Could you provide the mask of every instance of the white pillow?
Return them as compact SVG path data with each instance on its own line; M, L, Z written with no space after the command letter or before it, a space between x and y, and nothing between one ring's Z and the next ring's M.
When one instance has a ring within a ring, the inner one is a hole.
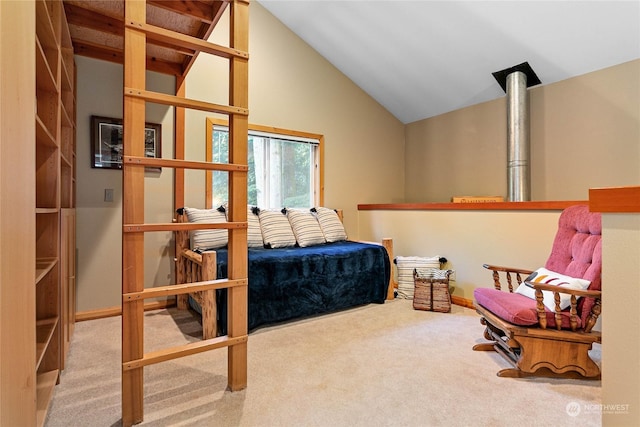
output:
M310 211L305 211L289 209L287 212L287 216L297 242L300 247L304 247L326 243L324 235L321 230L320 225L315 215Z
M259 220L258 214L260 210L256 207L248 206L247 217L248 226L247 237L247 244L249 248L263 248L264 246L263 238Z
M324 207L316 207L315 210L316 216L325 239L328 243L347 240L347 235L343 224L340 220L335 210Z
M421 270L432 269L440 269L440 257L438 256L429 257L407 256L398 256L394 258L397 266L398 276L398 298L413 299L415 286L413 274L415 269Z
M228 243L228 229L210 229L208 230L196 230L191 232L191 246L192 250L200 250L215 249L225 247ZM227 222L225 211L223 207L215 209L201 209L185 207L185 211L190 222L195 223L222 223Z
M526 278L525 280L530 282L550 285L579 290L584 290L589 287L590 281L583 279L575 278L557 273L543 268L539 268ZM553 291L547 291L543 290L543 303L550 311L555 311L555 303ZM524 282L518 286L515 292L535 300L535 289L527 286ZM571 294L560 294L560 309L563 310L570 306Z
M265 245L271 248L290 247L296 245L296 240L293 231L285 213L279 210L260 210L259 215L260 226L262 231L263 240Z

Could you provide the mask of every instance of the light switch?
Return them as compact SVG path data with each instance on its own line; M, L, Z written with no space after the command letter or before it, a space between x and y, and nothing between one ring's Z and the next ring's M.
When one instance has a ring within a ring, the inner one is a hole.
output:
M113 189L105 189L104 192L104 202L113 202Z

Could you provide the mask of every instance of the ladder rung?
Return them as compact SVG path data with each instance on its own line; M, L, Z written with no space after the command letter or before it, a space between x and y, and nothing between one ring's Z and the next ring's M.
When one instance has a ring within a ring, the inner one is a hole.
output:
M144 232L175 231L205 230L216 229L244 229L248 228L247 222L225 222L221 223L164 223L130 224L123 224L123 232L127 233Z
M150 102L167 105L216 113L225 114L235 114L248 116L248 109L239 107L222 105L184 98L176 96L159 93L140 89L124 88L124 96L126 96L143 99Z
M165 167L174 168L207 170L230 171L238 171L245 172L249 170L247 165L220 163L215 163L196 161L190 161L175 159L165 159L148 157L130 156L124 156L123 160L125 166Z
M143 31L149 39L167 44L173 46L185 48L226 58L241 58L248 59L249 53L231 48L218 45L190 36L145 23L131 21L124 24L128 28Z
M161 287L147 288L139 292L123 293L123 303L125 303L152 298L185 294L193 292L219 289L223 289L243 286L247 286L249 280L245 279L218 279L214 280L170 285Z
M219 348L232 346L238 344L244 343L248 341L248 336L244 335L236 337L228 337L227 335L218 337L161 350L148 353L144 355L142 359L133 360L128 362L123 362L123 371L131 370L158 363L186 356L192 355Z

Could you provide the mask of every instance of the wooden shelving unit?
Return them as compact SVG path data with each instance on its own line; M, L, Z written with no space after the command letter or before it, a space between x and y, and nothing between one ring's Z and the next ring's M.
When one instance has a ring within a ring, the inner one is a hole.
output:
M61 0L37 0L35 4L36 40L35 46L36 68L35 169L36 204L35 209L35 316L36 358L34 367L36 374L36 419L38 425L43 425L54 385L58 382L68 344L71 317L67 314L71 307L66 297L74 292L69 290L71 276L75 276L75 233L68 230L69 210L73 211L75 204L75 66L70 34Z
M68 248L75 247L75 241L61 238L61 208L73 209L75 201L75 66L63 6L61 0L37 0L16 2L0 1L0 21L2 32L0 47L3 81L0 100L0 203L3 209L0 218L0 256L2 260L0 275L0 425L43 425L54 388L60 377L62 349L61 332L69 320L61 314L61 268L70 264L69 251L61 252L61 242L65 242Z

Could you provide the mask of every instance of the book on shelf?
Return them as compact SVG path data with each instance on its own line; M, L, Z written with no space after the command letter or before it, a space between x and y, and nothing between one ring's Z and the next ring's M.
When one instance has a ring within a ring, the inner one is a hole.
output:
M499 202L503 202L505 199L501 196L455 196L450 200L454 203L484 203Z

